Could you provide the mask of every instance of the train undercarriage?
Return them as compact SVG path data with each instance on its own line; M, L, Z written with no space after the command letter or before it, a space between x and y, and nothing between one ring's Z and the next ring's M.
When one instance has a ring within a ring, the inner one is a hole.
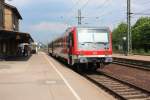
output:
M111 63L112 61L112 57L108 57L98 58L95 57L91 58L93 57L89 58L83 57L81 59L81 57L77 59L72 59L74 60L70 59L68 64L73 66L76 70L81 71L82 69L82 71L86 70L90 70L94 71L98 69L103 69L105 66L106 65Z

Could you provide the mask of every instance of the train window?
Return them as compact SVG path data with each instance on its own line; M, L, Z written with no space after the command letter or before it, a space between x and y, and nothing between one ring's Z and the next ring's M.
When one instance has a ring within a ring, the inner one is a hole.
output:
M109 40L109 36L107 31L102 30L98 30L94 29L96 30L92 29L82 29L78 30L78 41L81 43L86 42L90 42L88 43L93 42L105 42L103 43L107 42L108 44Z
M94 36L94 41L97 42L102 42L107 43L108 41L108 33L101 33L99 34L95 33L93 34Z
M81 50L98 50L106 48L106 45L110 44L109 43L109 32L107 30L99 29L78 29L77 37L78 39L78 48Z

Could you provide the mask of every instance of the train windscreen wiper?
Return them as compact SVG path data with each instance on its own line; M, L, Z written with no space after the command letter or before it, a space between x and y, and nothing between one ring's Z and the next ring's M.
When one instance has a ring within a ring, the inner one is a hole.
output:
M109 43L107 42L96 42L94 43L101 44L107 45Z

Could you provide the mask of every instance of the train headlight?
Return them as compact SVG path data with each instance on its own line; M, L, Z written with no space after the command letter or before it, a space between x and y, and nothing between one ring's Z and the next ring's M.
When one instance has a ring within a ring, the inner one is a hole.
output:
M78 59L78 56L76 55L71 56L74 58L72 59Z
M83 57L81 58L80 59L80 63L87 63L88 61L88 59Z
M105 46L105 50L109 50L109 44L106 44Z
M110 57L106 57L105 59L105 63L109 63L113 61L114 60Z

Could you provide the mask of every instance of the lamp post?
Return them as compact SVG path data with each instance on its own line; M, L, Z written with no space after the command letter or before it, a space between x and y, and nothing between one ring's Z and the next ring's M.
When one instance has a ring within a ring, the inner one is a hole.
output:
M124 36L122 39L123 39L123 51L125 56L129 55L128 54L127 48L128 50L127 43L127 37Z

